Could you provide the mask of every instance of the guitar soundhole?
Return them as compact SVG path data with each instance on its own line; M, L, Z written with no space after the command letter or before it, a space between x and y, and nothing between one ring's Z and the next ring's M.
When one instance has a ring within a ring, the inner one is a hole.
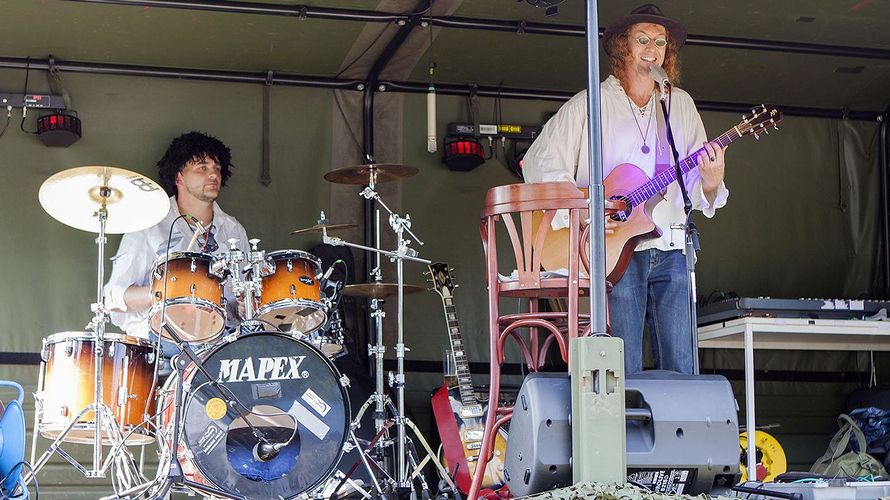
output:
M609 200L618 201L623 201L625 204L625 210L619 211L609 217L614 221L624 222L628 220L633 209L633 206L630 200L623 196L612 196Z

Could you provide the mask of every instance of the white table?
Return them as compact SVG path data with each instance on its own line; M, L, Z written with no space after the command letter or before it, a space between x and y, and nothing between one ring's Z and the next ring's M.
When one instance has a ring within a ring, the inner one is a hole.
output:
M752 444L755 428L754 375L754 349L809 350L860 351L890 351L890 322L854 320L832 320L750 317L744 317L697 328L699 348L743 348L745 361L746 425L749 437L748 442ZM748 446L748 471L756 471L756 446Z

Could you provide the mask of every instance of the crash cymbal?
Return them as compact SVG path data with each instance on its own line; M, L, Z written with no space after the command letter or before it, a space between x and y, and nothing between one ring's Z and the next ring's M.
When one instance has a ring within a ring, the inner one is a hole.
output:
M343 287L343 294L347 296L362 297L374 299L381 299L397 295L399 286L395 283L376 283L353 284ZM404 293L407 294L419 292L424 290L424 288L416 285L404 284Z
M289 232L293 235L309 232L320 232L324 229L327 229L328 231L335 230L348 229L357 227L357 224L349 223L345 223L341 224L317 224L313 226L296 230Z
M382 183L394 181L413 176L419 172L418 168L406 165L386 163L378 163L353 166L335 169L325 174L324 179L331 182L342 184L356 184L358 185L369 184L370 175L374 174L374 183Z
M43 182L39 191L39 201L48 214L63 224L86 231L98 233L100 224L96 213L104 203L107 208L106 234L120 234L138 231L153 226L162 220L170 210L169 198L158 184L141 174L116 167L102 166L85 166L68 169L53 175Z

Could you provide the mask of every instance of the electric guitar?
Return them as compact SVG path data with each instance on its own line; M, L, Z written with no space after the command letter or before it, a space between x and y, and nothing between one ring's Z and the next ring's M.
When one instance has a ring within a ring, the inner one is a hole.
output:
M661 231L652 220L652 212L662 198L656 195L665 191L676 179L676 169L671 167L656 170L656 175L651 179L638 167L627 162L616 167L603 181L605 199L624 201L627 207L609 217L613 220L622 222L614 232L605 236L606 273L608 281L614 285L623 276L635 248L640 241L660 237ZM752 135L758 140L761 133L768 133L768 128L778 129L778 124L783 120L780 110L762 105L752 109L751 116L743 116L742 121L712 141L724 147L743 136ZM555 231L550 229L546 236L541 256L542 267L546 270L554 270L567 267L567 251L570 233L567 228ZM698 166L698 155L705 151L702 147L680 162L681 171L685 174ZM535 214L533 227L537 227L542 215Z
M480 402L477 398L474 389L452 294L457 286L453 281L447 264L435 263L429 266L431 280L443 301L451 346L456 368L456 380L446 381L433 397L433 409L445 456L443 462L450 473L454 474L454 466L467 463L466 470L457 469L456 484L464 493L468 492L472 478L476 473L476 467L482 445L485 420L489 404ZM498 489L506 483L504 475L504 460L506 445L506 433L500 429L494 443L493 457L486 469L482 484L483 488ZM447 396L450 408L436 403L443 400ZM460 448L448 444L456 444L459 439ZM453 382L456 386L451 388L449 382Z

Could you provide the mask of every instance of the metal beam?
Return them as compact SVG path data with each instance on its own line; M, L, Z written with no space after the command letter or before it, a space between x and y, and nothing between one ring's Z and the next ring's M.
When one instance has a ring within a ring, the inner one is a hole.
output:
M289 5L219 0L65 0L63 1L126 6L164 8L209 11L226 13L283 16L310 19L387 23L396 22L407 22L418 13L389 13L351 9L324 8L298 5ZM823 44L690 34L687 38L687 44L699 46L829 56L890 60L890 49L841 46ZM481 30L526 34L579 37L585 37L585 26L528 22L521 20L486 19L446 16L433 18L433 25L438 27ZM600 37L604 30L600 27L599 31Z
M182 79L236 83L252 83L266 85L267 72L245 72L95 63L64 61L56 60L58 70L76 73ZM436 83L436 94L469 96L474 90L477 96L493 98L543 100L558 102L567 101L575 92L556 90L515 88L458 84ZM784 115L837 119L847 119L867 121L883 121L884 111L861 110L857 111L832 108L789 106L773 103L782 110ZM362 91L367 87L364 80L305 76L277 73L271 80L273 85L310 87ZM750 111L751 106L758 103L746 103L715 101L696 101L699 110L709 111L741 113ZM428 93L428 83L391 81L379 81L374 90L397 91L411 93ZM0 57L0 68L25 70L29 64L32 70L48 70L48 61L22 58Z

